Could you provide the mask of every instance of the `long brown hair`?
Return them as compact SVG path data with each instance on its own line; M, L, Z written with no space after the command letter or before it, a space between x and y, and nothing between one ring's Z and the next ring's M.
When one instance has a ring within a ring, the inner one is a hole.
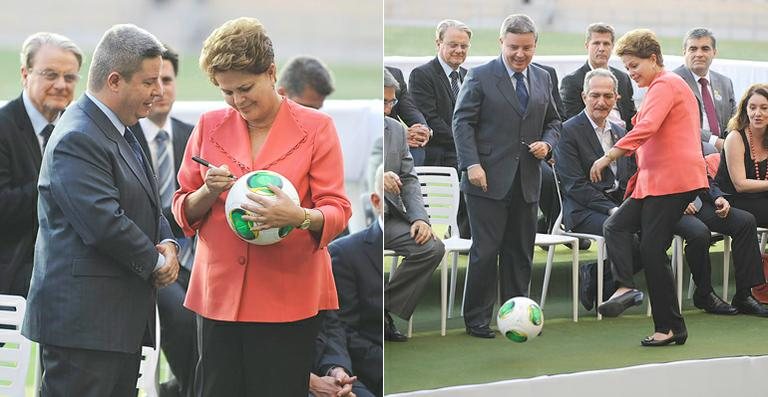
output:
M761 95L768 100L768 85L762 83L758 83L750 86L739 102L735 113L729 121L727 127L728 131L743 131L749 126L749 118L747 112L747 105L750 98L754 95ZM768 132L763 137L762 147L768 148Z

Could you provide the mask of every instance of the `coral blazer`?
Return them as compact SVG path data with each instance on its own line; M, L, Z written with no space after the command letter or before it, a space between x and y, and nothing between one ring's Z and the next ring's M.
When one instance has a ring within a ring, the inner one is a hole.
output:
M345 195L342 153L334 124L328 115L299 105L284 98L268 136L254 162L251 155L251 147L246 123L235 109L229 108L208 112L202 115L188 142L178 177L180 189L174 193L172 211L186 235L191 236L198 232L198 243L185 306L206 318L227 321L256 322L290 322L312 317L322 310L339 308L327 244L344 229L351 215L350 203ZM191 156L199 156L217 165L226 164L237 178L253 170L268 169L281 174L292 182L298 192L302 207L320 210L324 217L323 231L317 236L306 230L294 229L284 240L269 246L252 245L239 239L227 224L224 208L228 192L223 192L200 222L190 223L185 215L184 207L186 196L203 185L207 168L191 160Z
M628 151L627 156L635 152L638 169L631 197L637 199L691 191L708 187L705 161L702 154L700 135L700 124L697 100L684 80L675 73L663 71L649 85L643 104L632 120L633 129L616 142L615 146Z

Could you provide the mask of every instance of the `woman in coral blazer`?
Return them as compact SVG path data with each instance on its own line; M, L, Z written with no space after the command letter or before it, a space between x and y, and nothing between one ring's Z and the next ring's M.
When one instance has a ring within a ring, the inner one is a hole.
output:
M276 73L272 44L262 25L253 18L240 18L226 23L214 31L204 44L200 60L201 67L221 91L231 108L204 113L189 140L178 177L180 186L173 199L173 213L187 235L198 235L197 250L185 306L199 314L198 329L201 355L196 374L196 390L203 396L306 396L315 338L319 329L318 311L339 308L327 245L345 226L351 214L350 204L344 193L342 155L335 127L327 115L302 106L278 95L275 90ZM224 208L228 190L234 183L230 175L237 177L260 168L277 172L292 182L300 196L299 207L280 190L273 187L278 199L271 203L251 193L247 196L265 207L259 208L253 202L242 207L255 215L242 218L256 223L258 229L290 226L294 228L281 242L265 246L253 245L239 239L227 224ZM192 155L202 157L215 166L207 168L191 160Z
M604 227L608 251L618 252L631 245L632 234L641 231L641 258L645 273L652 307L655 333L641 341L642 346L660 346L672 343L683 344L687 338L687 330L676 300L674 282L665 253L673 238L673 228L682 216L685 208L694 198L697 191L708 187L705 162L701 151L699 114L696 99L682 78L675 74L664 70L660 45L653 32L645 29L638 29L627 33L617 41L615 53L621 57L632 79L641 87L649 87L643 103L633 120L634 128L621 139L601 158L594 162L591 172L591 180L599 181L604 168L621 156L635 153L638 169L626 191L632 194L607 221ZM631 305L642 303L642 293L636 290L632 281L632 269L617 269L615 280L618 288L614 296L598 308L604 315L615 316Z

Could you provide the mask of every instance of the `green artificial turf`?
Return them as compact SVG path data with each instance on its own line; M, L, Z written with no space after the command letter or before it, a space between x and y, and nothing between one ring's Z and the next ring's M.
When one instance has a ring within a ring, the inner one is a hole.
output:
M469 337L464 332L463 318L459 317L466 256L460 260L455 317L448 320L448 336L440 337L439 288L439 272L435 273L414 315L414 336L406 343L385 343L385 392L389 393L504 380L599 369L614 368L640 364L715 357L768 354L768 341L765 336L768 320L749 316L718 316L706 314L692 306L692 301L686 298L689 274L685 265L683 300L684 315L690 335L686 345L661 348L643 348L638 342L653 331L652 318L646 317L647 297L642 306L632 308L619 318L596 320L594 310L588 312L579 304L579 323L571 321L571 278L570 249L558 247L546 303L543 309L545 320L542 336L522 344L513 343L497 334L497 339L489 340ZM540 298L546 252L536 248L535 253L531 297L538 302ZM722 242L711 249L713 287L719 294L722 290ZM581 264L595 260L595 247L588 251L580 251ZM639 288L646 291L644 279L641 273L636 276ZM396 319L399 330L405 332L408 323ZM729 296L734 293L732 266Z

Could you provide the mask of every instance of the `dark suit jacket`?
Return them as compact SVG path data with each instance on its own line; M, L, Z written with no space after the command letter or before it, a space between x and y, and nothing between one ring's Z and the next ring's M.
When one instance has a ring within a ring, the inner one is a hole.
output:
M564 105L559 93L559 80L557 74L556 69L550 66L541 64L536 62L530 63L545 70L550 76L552 83L552 95L559 117L561 121L565 121L567 119L565 116L565 110Z
M587 73L591 70L587 61L583 66L563 78L560 92L563 102L565 110L565 120L576 115L584 109L585 105L581 96L583 89L584 80ZM621 97L617 104L618 109L622 119L625 123L627 132L632 129L632 125L631 118L635 115L636 111L633 99L633 88L629 76L625 73L613 67L609 67L611 71L618 80L618 92Z
M397 95L398 103L393 107L389 116L396 119L400 119L409 127L418 123L428 126L426 120L414 103L410 95L401 70L394 67L386 66L386 68L395 78L400 85L400 89Z
M563 190L563 222L567 230L572 230L575 226L580 224L591 211L608 214L609 210L620 205L630 177L635 173L637 168L633 156L623 156L617 160L617 175L608 167L602 172L602 181L595 183L590 181L589 174L592 164L596 160L604 155L603 149L586 114L582 111L564 123L560 139L555 155L556 161L555 166ZM611 130L614 143L625 135L626 131L618 125L611 123ZM617 178L619 182L619 191L610 195L603 192L612 188Z
M727 135L727 123L736 111L736 100L734 96L732 80L728 77L714 71L710 70L710 84L715 94L712 99L714 103L718 121L720 125L721 137ZM699 108L701 117L704 118L703 101L699 88L699 82L695 80L691 71L683 65L681 65L673 71L682 77L691 89L698 101ZM711 131L702 129L701 132L702 141L708 142L712 134Z
M437 57L432 60L412 70L409 76L409 87L410 93L418 109L424 116L428 125L433 130L433 135L426 146L433 146L440 147L446 150L455 150L454 139L452 131L452 119L456 100L453 96L449 79L446 75ZM464 67L459 67L460 80L464 81L467 71Z
M42 156L39 143L21 97L21 95L0 108L0 226L0 293L9 294L12 283L17 276L24 277L19 272L31 273L37 227L36 205L37 201L37 180Z
M383 247L383 234L379 222L374 222L366 229L334 241L328 248L332 261L333 271L339 299L339 317L343 323L346 333L346 347L351 359L351 370L377 395L382 395L381 382L383 351L383 322L382 318L383 308L383 259L381 254Z
M175 118L171 118L173 134L172 138L173 142L174 168L174 177L176 189L180 188L176 176L178 174L188 139L194 127L194 126L183 122ZM138 122L135 126L130 127L137 139L148 159L151 159L149 147L142 128ZM174 236L179 237L184 237L183 232L173 216L170 207L163 209L163 214L170 223ZM152 167L154 170L154 163Z
M46 148L39 179L38 220L40 224L36 243L35 262L22 333L30 339L45 344L83 349L135 353L142 345L154 345L156 291L150 279L158 258L155 245L164 239L172 237L169 224L162 214L155 180L147 175L127 142L102 111L84 94L79 100L69 107L58 123Z
M458 154L459 168L462 172L461 189L465 193L497 200L502 199L510 189L517 172L520 176L524 199L531 204L539 199L541 181L540 160L529 154L527 144L537 141L547 142L552 149L556 146L561 125L552 94L552 83L549 73L534 65L529 65L528 73L529 91L529 102L526 111L522 111L512 83L501 57L470 70L459 93L453 120L453 128ZM466 171L467 167L474 164L482 165L487 177L488 187L487 192L469 182Z
M388 212L393 215L399 215L406 219L409 224L419 219L429 223L429 219L424 206L420 184L413 166L413 159L408 149L405 130L401 123L389 117L385 117L384 140L384 171L392 171L398 175L402 184L400 188L400 194L385 192L386 207Z

